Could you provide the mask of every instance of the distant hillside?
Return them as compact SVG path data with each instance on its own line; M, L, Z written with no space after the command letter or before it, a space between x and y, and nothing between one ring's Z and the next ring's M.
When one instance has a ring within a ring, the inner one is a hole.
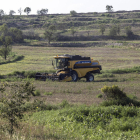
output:
M24 16L26 15L17 15L11 16L7 15L2 17L0 24L1 25L5 23L10 27L15 27L22 30L24 34L25 33L31 30L33 30L38 36L42 37L45 28L49 27L51 24L56 25L57 31L57 40L60 41L83 40L84 41L98 40L115 39L117 40L128 39L124 37L126 36L125 29L126 26L131 26L133 33L138 36L134 39L139 39L140 31L140 10L135 10L133 11L119 11L113 12L99 13L95 12L91 13L77 13L76 16L72 16L69 14L49 14L44 16L32 15ZM120 35L118 35L112 38L108 37L110 28L114 25L119 25L120 27ZM104 35L101 34L100 29L100 25L104 23L105 29ZM75 29L76 33L73 35L69 32L72 27Z

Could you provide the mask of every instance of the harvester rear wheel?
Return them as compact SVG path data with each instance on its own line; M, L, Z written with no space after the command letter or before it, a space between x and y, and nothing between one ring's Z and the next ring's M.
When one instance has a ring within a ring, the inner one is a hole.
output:
M78 75L76 71L72 71L72 76L71 74L72 80L72 81L76 82L78 79Z
M87 82L91 82L94 81L94 76L90 73L89 72L86 76L86 80Z

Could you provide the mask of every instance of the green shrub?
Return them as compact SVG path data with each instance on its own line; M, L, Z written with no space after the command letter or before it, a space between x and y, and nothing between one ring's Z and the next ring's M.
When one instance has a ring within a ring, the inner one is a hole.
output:
M0 84L0 96L1 94L0 103L4 104L1 106L0 107L0 117L6 120L6 124L1 126L0 129L4 130L6 132L8 131L10 135L11 136L12 136L15 130L15 128L20 128L19 125L20 125L19 121L21 121L24 115L24 110L23 112L22 106L24 106L27 100L29 100L31 95L33 95L34 87L30 82L26 82L25 84L10 84L4 83L6 84ZM7 88L8 86L8 91L6 90ZM9 89L10 87L10 91Z
M34 95L36 96L40 96L40 91L39 90L35 90Z
M131 97L132 98L126 96L126 94L117 86L113 85L112 87L105 86L100 90L102 91L104 95L103 95L105 100L107 101L103 101L101 104L101 106L107 106L118 105L127 106L125 105L132 106L140 106L140 102L136 100L135 101L136 97L135 96Z
M105 16L105 14L101 14L101 16Z
M93 15L97 15L99 13L97 12L93 12Z
M109 36L116 36L117 34L117 30L116 26L112 26L109 31Z
M44 95L52 95L52 92L44 92Z
M113 85L112 87L104 86L101 90L104 94L104 96L107 100L112 99L119 99L126 98L127 97L125 93L117 86Z
M73 10L71 11L70 12L71 17L72 16L76 16L77 14L77 12Z
M105 14L106 17L112 17L112 15L108 13L109 14Z
M104 96L102 94L98 94L97 97L98 98L102 98Z
M67 107L70 105L67 100L63 100L61 104L60 103L60 107L64 107L62 108Z
M21 30L13 27L11 29L10 27L9 33L12 38L13 41L16 42L20 42L18 43L23 42L23 34Z
M129 39L133 39L134 38L134 34L131 29L131 26L127 26L126 28L125 26L125 31L127 36Z
M32 102L30 102L26 103L23 107L23 110L27 112L28 111L37 111L50 110L57 110L58 108L58 106L54 105L50 105L45 103L45 101L36 99Z

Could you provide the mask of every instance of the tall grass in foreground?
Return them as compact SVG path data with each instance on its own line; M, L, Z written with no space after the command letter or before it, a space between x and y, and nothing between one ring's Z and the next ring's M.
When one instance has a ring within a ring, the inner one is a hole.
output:
M43 103L45 102L38 100L34 100L34 102L30 102L25 104L21 109L27 112L23 119L22 126L21 130L17 129L17 130L11 139L15 140L15 139L38 140L43 140L47 139L58 140L68 139L73 140L73 139L80 140L92 140L90 139L99 140L105 139L114 140L119 139L124 140L122 139L132 140L132 139L136 140L140 139L140 133L139 135L140 127L140 119L139 121L140 113L140 108L131 104L124 106L120 106L112 105L107 107L102 104L98 106L74 105L70 105L65 99L61 104L53 105L48 105ZM5 132L1 131L0 136L4 138L4 139L8 139L8 135L5 130ZM0 124L4 124L4 120L0 120Z
M127 106L125 107L119 106L101 107L93 106L89 107L85 106L81 106L77 107L71 107L73 108L68 107L61 110L43 111L34 113L32 117L30 119L29 117L30 126L34 125L35 123L35 127L42 126L43 126L45 131L43 135L47 137L48 134L52 134L56 136L57 136L58 139L90 139L113 139L111 140L118 139L140 139L140 133L139 135L140 127L140 123L139 119L140 113L139 114L140 109L136 107L131 107ZM34 132L34 137L38 137L37 136ZM32 138L31 134L30 137Z

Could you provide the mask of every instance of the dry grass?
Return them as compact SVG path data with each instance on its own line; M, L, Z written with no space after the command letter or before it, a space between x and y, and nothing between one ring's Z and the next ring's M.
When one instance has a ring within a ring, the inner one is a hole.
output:
M138 50L127 48L121 48L99 47L42 47L22 46L13 46L13 52L15 52L19 55L23 55L25 56L23 60L12 63L0 65L0 74L6 74L10 73L14 71L39 71L52 70L51 60L53 60L53 56L63 54L70 54L74 55L78 54L84 56L89 56L93 58L98 60L102 66L103 70L123 68L130 68L134 66L139 66L140 54ZM115 74L114 77L105 77L95 76L95 82L89 83L85 82L85 78L76 83L70 82L59 82L45 81L47 82L39 81L33 81L33 82L37 89L41 91L41 96L35 98L45 99L47 103L52 103L54 104L62 102L63 100L67 100L72 103L86 104L89 105L94 104L98 104L103 100L96 97L96 96L101 93L101 88L105 85L110 86L114 85L118 85L119 87L124 89L127 94L136 94L140 99L140 93L139 95L140 88L139 73L133 73L129 74ZM51 92L52 95L43 94L46 92L47 93Z
M63 54L69 54L76 55L89 56L93 58L94 59L99 60L99 61L103 68L103 70L121 68L127 68L139 65L140 55L139 51L132 49L109 48L107 47L81 47L83 48L77 47L41 47L23 46L14 46L13 48L13 52L15 52L19 55L23 55L25 56L23 60L8 64L0 65L0 74L6 74L10 73L14 71L30 71L35 70L33 71L44 70L49 70L53 69L51 63L52 59L53 61L53 56Z
M48 81L44 82L40 81L35 81L34 84L36 87L36 88L40 90L41 94L40 99L44 99L47 103L54 104L62 102L64 100L66 100L71 103L76 104L84 104L89 105L96 104L96 105L102 102L102 99L98 98L97 97L98 94L101 94L101 89L104 85L108 86L117 85L124 90L125 93L126 91L126 94L134 94L132 95L137 96L138 99L140 99L140 95L139 90L140 92L140 86L139 82L140 77L139 73L134 73L132 74L115 74L114 77L108 77L102 78L95 76L95 81L90 83L81 80L81 81L75 83L71 82L56 82ZM45 92L50 92L53 94L51 95L46 95L42 94Z

